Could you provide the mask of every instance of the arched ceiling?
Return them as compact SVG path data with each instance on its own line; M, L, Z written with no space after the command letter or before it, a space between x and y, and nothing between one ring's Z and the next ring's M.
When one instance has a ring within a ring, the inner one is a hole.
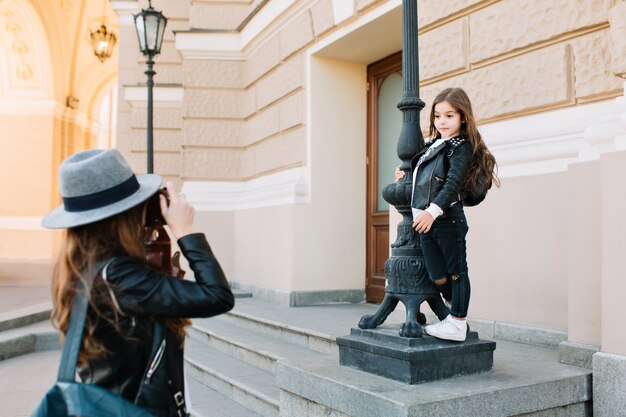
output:
M108 28L119 34L117 15L112 9L108 0L0 0L0 98L44 98L53 99L65 106L68 96L77 99L77 109L92 119L96 118L97 106L93 104L95 99L104 95L102 89L110 89L117 74L117 45L114 50L113 56L102 64L94 55L89 36L89 32L98 28L102 22L104 16Z
M21 0L0 0L0 55L2 59L2 95L16 97L51 97L54 93L54 82L49 69L52 63L48 43L48 37L38 14L29 2Z

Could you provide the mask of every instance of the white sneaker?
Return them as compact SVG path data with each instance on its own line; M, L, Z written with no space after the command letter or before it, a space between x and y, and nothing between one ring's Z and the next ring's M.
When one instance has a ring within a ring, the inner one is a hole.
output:
M465 341L467 332L467 324L465 320L458 320L449 316L445 319L435 324L427 326L425 328L426 333L437 338L446 340L457 341Z

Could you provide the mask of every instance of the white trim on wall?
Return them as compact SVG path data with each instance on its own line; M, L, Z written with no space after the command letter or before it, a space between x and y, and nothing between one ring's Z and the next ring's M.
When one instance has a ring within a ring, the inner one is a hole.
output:
M283 171L244 182L202 181L204 182L184 181L183 192L198 211L217 211L238 210L288 204L308 203L310 198L309 191L309 185L306 181L304 168L300 167Z
M114 11L118 14L120 26L134 26L134 19L133 15L139 12L141 9L137 0L112 0L111 5Z
M0 216L0 230L27 230L42 231L47 230L41 225L42 217L36 216Z
M155 108L181 108L184 100L184 89L181 87L165 87L162 86L153 88L153 99ZM124 97L126 101L130 103L132 107L139 108L147 108L147 87L143 86L124 86Z
M260 11L256 13L240 32L180 31L175 32L176 47L184 60L201 60L208 59L231 60L245 60L247 55L255 47L249 48L252 42L257 39L269 28L269 32L262 36L272 36L279 27L274 23L287 12L293 18L299 11L307 8L313 0L272 0L262 7Z
M53 99L46 98L8 97L0 98L0 114L5 115L62 115L64 108L60 103Z
M498 161L499 175L504 178L552 173L565 171L570 163L588 160L597 159L601 153L614 151L620 148L618 141L619 135L626 132L620 121L626 114L626 100L622 97L614 100L576 106L482 125L480 129L486 142Z

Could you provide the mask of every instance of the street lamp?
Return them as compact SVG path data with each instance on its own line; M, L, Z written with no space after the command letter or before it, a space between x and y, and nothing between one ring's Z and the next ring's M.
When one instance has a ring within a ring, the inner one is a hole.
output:
M418 29L417 0L403 0L403 53L402 57L403 85L403 95L398 107L403 115L403 123L397 147L397 154L402 162L400 168L405 174L402 180L388 185L383 189L382 195L387 202L394 205L403 218L397 228L397 240L391 245L392 251L391 256L384 265L386 278L385 296L376 314L362 317L359 323L360 329L370 329L380 326L397 305L401 301L406 307L406 321L400 329L400 337L422 337L421 324L425 324L425 317L420 311L420 306L423 301L428 301L431 308L440 319L446 318L448 311L441 300L438 290L428 277L418 236L412 226L411 194L412 190L411 159L424 144L419 115L425 104L419 97Z
M140 50L147 59L147 69L144 73L148 76L147 83L148 96L147 111L147 173L153 173L153 88L154 84L153 77L156 73L153 69L154 62L152 58L160 53L162 43L167 22L167 18L159 11L156 11L152 6L150 0L148 9L144 9L136 15L134 15L134 20L138 38Z

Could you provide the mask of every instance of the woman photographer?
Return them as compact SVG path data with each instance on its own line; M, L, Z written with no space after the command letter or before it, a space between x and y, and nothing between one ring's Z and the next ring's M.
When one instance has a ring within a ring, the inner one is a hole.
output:
M162 215L192 269L195 281L182 280L152 268L146 264L145 244L146 202L151 198L156 198L162 181L158 175L135 176L128 164L116 149L81 151L63 161L59 172L59 188L63 204L48 214L43 221L45 228L66 229L53 273L53 321L65 336L73 304L81 287L87 289L89 304L77 369L82 381L103 387L148 410L154 415L163 417L187 415L183 369L183 348L186 328L191 317L209 317L227 312L234 307L234 298L221 268L203 234L192 232L194 210L183 195L179 195L171 182L166 185L169 201L162 195L158 195Z

